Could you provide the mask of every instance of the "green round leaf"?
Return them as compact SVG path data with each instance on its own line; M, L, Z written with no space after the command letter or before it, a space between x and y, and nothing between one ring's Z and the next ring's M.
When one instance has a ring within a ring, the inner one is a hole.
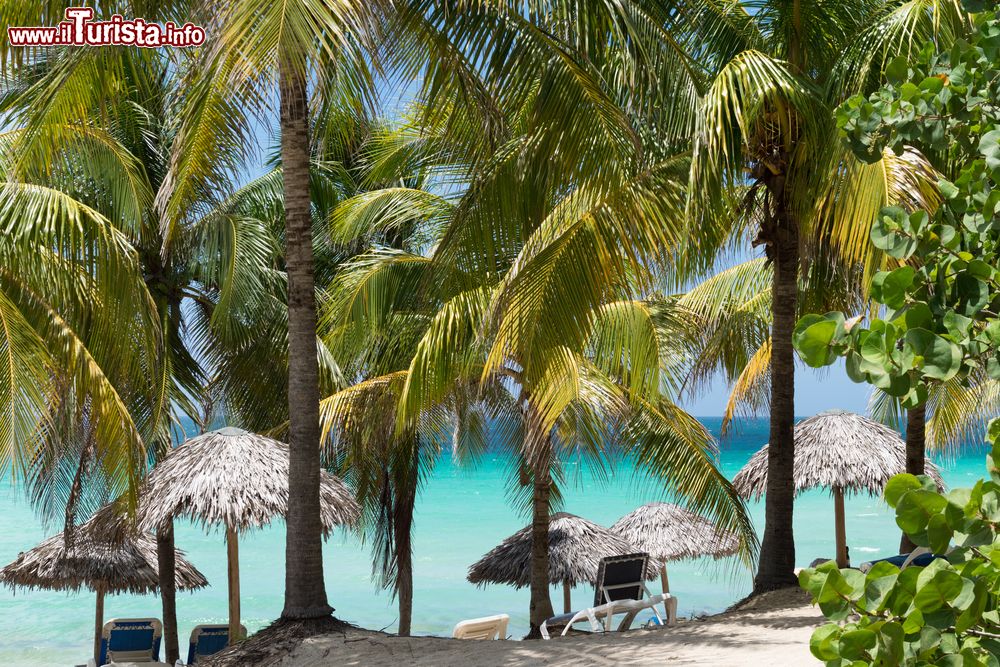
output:
M871 294L875 300L893 309L899 309L905 305L908 288L912 285L916 271L911 266L902 266L890 272L878 272L872 281Z
M897 56L887 65L885 71L886 79L891 83L895 85L899 85L908 79L909 75L909 66L908 59L904 56Z
M912 490L921 489L922 485L917 477L908 473L894 475L887 483L884 492L884 497L887 503L892 507L896 507L899 500L904 494Z
M918 489L905 493L898 500L896 506L896 521L900 528L913 538L927 530L928 524L932 516L936 515L946 507L947 501L940 495L935 492L922 489Z
M868 629L847 630L840 636L839 647L839 651L842 658L853 660L870 659L868 651L876 646L876 637L875 633Z
M835 346L842 343L845 334L843 313L833 312L824 316L808 315L799 320L793 333L793 345L801 357L810 367L821 367L831 364L837 357Z
M905 340L917 359L918 369L927 377L943 381L950 379L956 375L961 368L962 358L962 352L958 346L926 329L917 328L908 330L905 335Z
M874 224L871 233L872 243L878 248L899 259L905 259L912 255L917 248L918 242L912 231L909 215L901 207L889 207L883 209Z
M810 650L817 659L824 661L835 660L839 658L839 638L841 633L841 629L838 625L830 623L819 627L813 633L810 640Z

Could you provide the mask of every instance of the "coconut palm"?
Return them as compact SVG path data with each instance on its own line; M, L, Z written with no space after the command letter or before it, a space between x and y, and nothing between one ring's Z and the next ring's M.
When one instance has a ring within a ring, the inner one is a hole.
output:
M946 41L966 31L969 20L959 2L894 2L863 0L848 2L724 2L697 0L684 4L676 30L689 38L688 49L710 63L711 81L698 108L690 185L689 220L701 230L692 248L689 267L706 266L735 238L752 235L754 245L762 245L772 270L769 366L755 358L754 372L769 372L770 451L764 534L754 589L758 592L795 583L791 472L794 453L794 358L790 337L798 314L799 285L804 268L802 247L812 241L836 257L842 266L865 266L873 253L866 236L886 188L869 170L858 167L838 138L833 110L849 95L873 87L890 58L920 46L930 37Z
M4 215L44 229L56 224L95 222L118 243L90 260L63 238L24 234L31 257L13 256L19 265L34 266L9 278L25 312L38 321L37 341L47 335L72 357L59 361L56 392L38 397L56 417L45 422L39 451L31 453L34 498L45 510L66 506L66 525L71 528L78 510L85 512L126 490L116 482L122 455L129 454L126 481L137 481L170 444L171 425L182 415L197 420L200 408L193 397L203 395L208 377L197 359L213 361L240 341L243 313L282 301L282 280L276 235L261 214L261 188L254 182L224 201L193 201L190 215L180 224L168 225L154 199L173 187L169 178L170 150L179 122L179 87L187 72L154 51L97 49L61 54L15 70L15 82L4 102L16 129L6 135L4 162L10 191L24 193L4 199ZM160 551L167 657L176 659L177 643L172 578L172 527L157 535ZM102 72L103 96L93 97L95 70ZM51 284L68 286L57 292L40 280L43 267ZM63 206L41 207L37 192ZM45 246L62 250L43 263ZM102 373L110 379L103 395L90 387L101 387ZM255 359L260 366L270 351L259 349ZM60 311L66 297L77 310ZM57 358L47 351L33 363ZM102 288L110 275L117 284ZM120 272L109 275L105 263ZM45 298L55 307L44 311Z
M194 194L224 189L227 175L243 156L247 129L246 109L267 109L276 83L282 123L284 199L289 281L289 314L290 428L295 489L289 514L285 617L312 617L328 610L322 583L320 536L315 509L315 472L318 467L315 382L310 368L315 352L312 278L306 240L308 201L304 187L309 145L306 112L306 79L314 83L313 98L320 109L332 99L364 99L370 82L357 51L378 32L371 16L384 8L368 3L325 4L316 0L275 5L255 0L227 2L222 11L203 17L219 27L214 45L205 52L201 76L193 79L184 120L178 135L169 180L176 185L159 202L168 221L181 220ZM533 20L546 15L500 5L481 4L454 11L441 3L394 3L390 54L382 54L408 78L423 74L424 91L447 103L425 105L427 121L447 119L450 133L466 137L467 154L491 160L498 146L510 138L509 121L518 117L497 113L496 96L514 110L527 98L548 100L546 105L535 104L528 122L539 155L563 154L570 169L557 176L566 181L587 176L596 184L639 139L619 105L601 87L599 75L585 62L585 44L601 44L601 39L572 37L579 53L569 58L564 45ZM625 13L594 24L592 32L615 31L618 45L628 42L621 33L634 17ZM657 25L664 15L641 16L645 42L658 45ZM605 156L601 166L578 158L595 151ZM488 243L500 239L484 226L477 234ZM651 72L624 80L657 80ZM480 77L479 64L487 63L488 77ZM475 237L454 242L456 251ZM608 61L595 50L592 61ZM548 126L566 121L557 132ZM551 93L539 96L539 84ZM557 178L545 187L559 187ZM485 263L478 271L492 271Z
M249 113L265 124L268 111L277 111L280 126L287 310L290 489L287 523L285 604L281 617L292 620L325 617L331 612L323 582L321 525L319 518L319 384L310 189L310 142L308 81L314 81L313 99L321 106L349 89L345 82L370 86L363 58L354 57L359 40L374 34L377 24L371 20L378 7L368 2L331 3L313 0L276 4L263 0L233 0L222 5L203 3L204 15L216 28L213 46L205 49L194 75L174 149L169 180L177 186L158 200L171 229L186 218L189 203L204 188L226 191L232 166L240 164L246 153ZM364 89L353 99L364 99Z

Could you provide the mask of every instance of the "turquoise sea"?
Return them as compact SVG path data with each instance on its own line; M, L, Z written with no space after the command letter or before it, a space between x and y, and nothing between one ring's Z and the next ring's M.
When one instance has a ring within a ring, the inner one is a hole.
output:
M468 566L527 521L508 505L506 461L486 455L475 468L460 467L443 455L422 493L417 505L414 550L414 633L447 635L460 619L509 612L513 637L523 636L527 628L528 591L499 586L477 588L464 580ZM76 595L43 591L12 591L0 589L0 663L7 665L67 665L84 662L92 645L94 598L89 591ZM376 590L371 580L369 551L355 536L341 532L328 539L324 554L327 591L338 617L368 628L394 630L396 621L395 603L387 592ZM244 537L240 548L243 622L252 633L276 617L282 609L284 526L279 523ZM178 616L182 648L193 625L226 621L226 560L223 534L178 523L175 542L208 578L211 587L191 594L178 594ZM621 469L606 481L586 469L570 475L562 509L607 525L642 503L664 498L653 485L636 483L631 469ZM750 591L751 575L707 560L670 564L671 591L678 596L682 615L718 612ZM895 554L899 536L891 513L881 500L855 496L847 501L847 533L853 562ZM62 528L42 525L24 499L22 489L0 479L0 566ZM833 505L826 491L813 491L799 497L795 512L797 560L800 565L833 553ZM721 466L730 479L767 438L766 421L749 421L722 442ZM977 447L957 459L940 461L949 487L970 485L985 473L983 448ZM157 597L111 596L106 601L105 617L161 616ZM759 532L763 524L763 503L749 506ZM574 602L584 604L593 593L580 587L574 591ZM702 421L718 435L721 420L708 417ZM561 592L553 589L553 604L561 605Z

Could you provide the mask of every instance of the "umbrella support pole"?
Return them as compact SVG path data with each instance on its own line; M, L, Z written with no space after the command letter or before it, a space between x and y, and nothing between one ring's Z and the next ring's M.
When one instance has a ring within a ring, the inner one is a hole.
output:
M669 581L668 577L666 564L662 564L660 572L662 593L669 593Z
M572 611L571 598L571 587L567 582L563 582L563 591L564 613L569 613Z
M95 621L94 641L93 652L94 661L100 664L100 650L103 631L104 603L105 592L103 586L98 586L96 590Z
M849 562L846 543L845 515L844 498L843 489L839 486L833 488L835 511L836 560L838 567L843 568L849 567Z
M665 562L661 567L660 573L662 593L665 594L669 594L669 581ZM668 601L664 600L663 604L665 616L664 617L664 623L668 622L670 614Z
M234 644L241 639L240 634L240 594L238 536L235 531L227 526L226 533L228 576L229 613L229 645Z

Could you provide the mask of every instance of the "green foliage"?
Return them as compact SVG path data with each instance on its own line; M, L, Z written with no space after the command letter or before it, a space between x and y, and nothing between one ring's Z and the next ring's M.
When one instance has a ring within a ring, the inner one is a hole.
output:
M935 211L907 210L899 206L885 207L872 225L871 243L899 262L896 269L876 273L871 283L871 297L885 309L866 326L836 326L846 318L840 314L808 315L799 322L795 343L803 360L814 368L831 364L838 356L845 356L852 380L870 383L901 400L903 407L922 405L934 385L984 372L994 379L1000 378L1000 319L1000 282L996 268L1000 251L1000 108L993 103L1000 95L1000 22L993 13L977 17L977 32L970 42L959 40L950 50L937 54L929 44L911 60L896 58L886 67L887 84L868 98L852 97L838 111L838 123L856 156L869 162L881 159L886 146L898 154L913 147L938 158L934 161L954 178L939 181L943 202Z
M944 203L935 211L910 211L898 206L883 209L871 228L872 244L897 260L897 268L874 275L870 295L884 309L865 327L839 313L804 316L797 325L794 343L805 363L818 368L844 355L851 379L873 384L911 408L925 402L932 387L986 373L1000 378L1000 320L997 316L1000 292L996 268L1000 246L1000 109L994 103L1000 91L1000 22L993 14L977 17L978 32L970 42L958 41L950 51L937 54L929 45L910 61L897 58L886 66L887 85L868 98L853 97L838 110L838 122L854 154L870 163L880 160L887 146L897 153L915 146L955 177L939 184ZM923 567L899 568L883 561L865 573L828 564L801 572L799 581L832 622L813 633L811 652L828 665L1000 665L1000 614L997 610L1000 587L1000 421L993 421L988 431L990 477L971 488L939 493L929 478L903 474L891 479L885 490L886 501L895 508L897 525L918 545L948 556Z
M851 569L837 569L833 562L802 570L798 579L831 622L814 631L810 644L812 654L830 666L863 665L927 665L1000 666L1000 615L997 610L1000 587L1000 535L996 532L1000 513L1000 478L995 471L1000 461L1000 437L995 437L988 461L992 478L978 481L974 487L940 494L929 477L904 474L891 479L885 490L885 500L896 509L896 522L916 544L948 557L935 559L927 567L911 566L903 570L888 562L878 562L866 573ZM1000 420L991 423L991 435L1000 436Z

